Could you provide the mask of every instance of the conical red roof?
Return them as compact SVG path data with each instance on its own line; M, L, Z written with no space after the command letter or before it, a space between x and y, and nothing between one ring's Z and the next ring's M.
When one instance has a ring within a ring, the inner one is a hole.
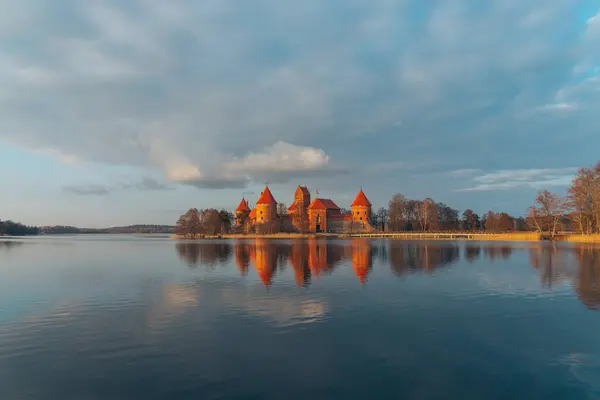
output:
M372 206L372 205L364 193L362 189L361 189L357 195L355 199L351 205L351 207L358 206L365 206L369 207Z
M257 201L256 204L271 204L276 205L277 203L271 192L267 186Z
M248 205L248 203L243 197L242 199L235 211L238 212L243 212L250 211L250 209Z

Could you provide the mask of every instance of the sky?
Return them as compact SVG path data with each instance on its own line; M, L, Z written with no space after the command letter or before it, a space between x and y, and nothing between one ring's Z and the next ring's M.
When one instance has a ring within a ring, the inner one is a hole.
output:
M348 208L361 186L375 207L385 206L395 192L416 199L429 197L464 211L467 207L481 213L494 210L522 216L540 188L563 194L577 169L600 161L600 4L590 0L345 0L286 2L275 0L204 0L200 2L149 0L20 0L0 0L0 217L37 225L59 224L96 227L144 223L171 224L190 207L234 209L244 194L253 204L267 182L277 200L289 204L298 183Z

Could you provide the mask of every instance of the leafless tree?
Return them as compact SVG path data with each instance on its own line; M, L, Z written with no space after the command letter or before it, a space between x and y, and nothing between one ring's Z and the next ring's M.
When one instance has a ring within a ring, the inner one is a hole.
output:
M450 207L443 203L439 203L436 205L437 209L437 217L439 225L439 229L444 230L459 230L459 211Z
M378 228L383 232L385 232L386 225L388 222L388 210L383 207L381 207L378 211L372 214L371 223L371 224L374 228Z
M529 219L534 228L541 233L548 232L551 239L554 239L557 233L560 221L564 214L564 202L559 196L546 190L544 190L537 193L535 205L529 209Z
M199 211L194 208L189 210L187 216L187 234L194 236L199 235L202 231L202 226Z
M285 228L285 219L287 218L288 214L288 207L283 203L278 203L277 206L277 219L279 223L279 232L284 232Z
M484 218L481 222L483 229L488 232L498 233L502 232L506 232L514 230L514 224L515 219L506 212L501 212L497 213L490 211L484 216Z
M408 223L407 218L406 212L408 200L405 196L399 193L395 193L392 197L388 204L389 224L389 229L396 231L403 230Z
M432 231L438 229L437 206L435 202L431 198L427 198L420 203L417 208L417 216L421 232L422 231Z
M600 233L600 161L595 167L587 168L581 168L576 175L567 194L566 204L570 212L569 214L570 218L578 229L580 233L585 234Z
M184 236L188 234L188 220L185 215L181 215L176 224L176 234Z
M473 231L480 229L481 225L479 216L472 210L470 209L466 209L463 214L462 225L463 229Z
M215 209L206 209L201 212L201 218L203 231L210 235L215 235L221 231L221 216L219 211Z

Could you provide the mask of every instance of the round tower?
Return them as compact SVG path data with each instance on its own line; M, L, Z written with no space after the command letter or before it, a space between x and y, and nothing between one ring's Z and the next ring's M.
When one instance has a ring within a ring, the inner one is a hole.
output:
M372 205L366 196L361 188L355 199L351 205L352 217L353 221L358 222L365 224L369 223L371 215L371 209Z
M237 225L241 225L245 222L249 215L251 210L250 209L248 203L245 199L246 198L242 198L242 199L235 211L236 221Z
M267 186L260 196L256 203L256 223L264 223L272 221L276 219L277 207L277 203L275 199Z

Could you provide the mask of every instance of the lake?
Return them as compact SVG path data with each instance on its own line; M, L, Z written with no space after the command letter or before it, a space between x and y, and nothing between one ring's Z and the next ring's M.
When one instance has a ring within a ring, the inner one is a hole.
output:
M600 250L595 246L539 243L393 241L356 239L177 241L159 236L94 236L90 235L0 239L0 399L359 399L392 398L415 399L600 399Z

